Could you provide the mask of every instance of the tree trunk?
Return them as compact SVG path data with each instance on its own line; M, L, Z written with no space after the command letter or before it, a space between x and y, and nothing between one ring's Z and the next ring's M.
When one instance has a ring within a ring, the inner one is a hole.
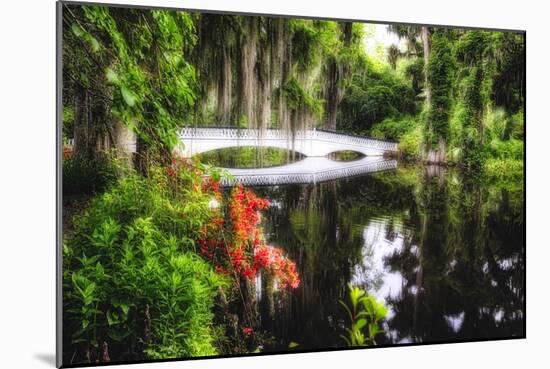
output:
M255 93L257 86L256 70L258 31L258 19L251 17L245 19L245 33L241 36L240 58L239 93L238 114L236 123L240 124L243 116L245 117L247 125L251 128L256 124L254 115L255 97Z
M138 136L136 142L136 147L135 166L136 170L143 176L147 176L148 172L149 156L149 151L146 143L143 139Z
M425 81L424 85L426 102L427 107L429 110L431 103L431 91L430 86L428 82L428 66L430 58L431 48L430 32L427 26L421 26L421 37L423 46L424 56L424 75Z
M445 162L446 154L446 143L445 139L441 138L440 138L438 143L438 147L436 148L435 149L428 144L429 148L428 149L426 160L428 164L440 164Z
M114 120L113 127L113 137L114 145L117 151L118 156L123 158L130 159L132 155L136 150L136 137L135 133L128 128L122 121L118 120Z
M336 130L336 123L337 109L340 101L339 96L339 85L338 87L339 79L338 66L336 60L331 60L327 68L326 112L326 120L324 128L330 130Z
M328 66L327 77L326 102L326 119L324 127L325 129L336 130L336 124L337 112L339 105L343 99L345 88L341 83L351 76L351 65L337 60L331 60ZM349 22L340 22L341 38L344 48L349 48L351 44L352 38L353 23Z
M231 109L232 80L232 68L230 52L227 47L224 47L222 53L222 65L218 87L217 123L223 125L230 125Z
M74 127L74 136L73 151L75 156L81 156L88 157L89 135L89 106L88 91L79 84L77 82L75 85L74 100L75 104Z

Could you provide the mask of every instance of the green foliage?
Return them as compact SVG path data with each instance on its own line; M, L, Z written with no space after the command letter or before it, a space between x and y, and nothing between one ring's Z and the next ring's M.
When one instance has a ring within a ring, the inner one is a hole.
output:
M332 153L329 156L331 160L342 161L351 161L356 160L362 157L363 157L363 155L357 152L350 150L342 150L344 151L340 151Z
M501 141L497 139L495 139L488 144L487 149L490 157L497 159L505 159L518 160L523 161L524 157L524 145L523 141L513 139L505 141Z
M415 129L408 132L401 136L399 143L399 152L401 157L405 160L412 161L421 160L422 156L423 138L421 126L417 126Z
M289 30L292 35L291 41L292 43L292 57L296 62L298 71L303 72L308 71L313 65L317 64L320 57L320 53L321 33L315 28L315 24L311 21L305 20L293 19L289 21ZM329 22L323 22L319 24L325 24Z
M388 118L379 123L374 125L371 130L372 137L397 141L399 142L399 154L402 159L410 161L420 160L422 156L422 152L423 134L421 120L416 117L408 116L407 115L395 118Z
M346 91L340 107L337 124L337 128L361 134L367 134L373 125L382 121L387 118L394 118L402 114L412 114L416 113L415 93L406 81L399 77L397 73L388 67L379 64L370 58L366 58L365 72L354 76L351 84Z
M401 56L402 56L398 46L394 44L391 44L387 49L387 60L391 67L395 70L397 66L397 62Z
M426 135L426 142L432 146L438 146L440 139L447 140L449 135L449 121L451 105L452 77L454 62L452 57L450 43L444 31L438 30L433 33L432 40L432 48L429 63L427 67L427 74L429 87L431 91L431 100L428 115L428 125Z
M350 320L350 328L346 328L347 336L341 336L349 346L355 346L376 345L375 337L383 331L380 326L381 321L385 318L388 312L387 308L383 303L376 300L373 296L369 295L361 288L348 284L349 292L349 301L347 305L343 300L338 301L347 313Z
M472 31L464 32L460 37L456 45L456 49L457 59L467 65L474 66L489 53L492 45L491 38L492 32L473 30Z
M512 114L522 109L525 101L525 34L510 32L494 32L492 35L492 54L496 63L495 67L491 94L495 105L504 107L506 111Z
M422 58L415 58L410 61L405 65L404 74L411 82L412 88L416 97L422 92L422 88L424 83L424 62Z
M505 142L510 139L523 139L524 126L522 108L523 98L524 36L520 34L471 30L446 30L435 28L430 28L430 60L424 71L422 56L423 51L418 47L419 29L406 26L392 26L391 31L408 41L407 52L400 57L406 58L396 70L410 82L418 97L424 86L430 97L429 106L416 119L426 120L427 124L419 133L422 139L409 132L406 137L400 139L400 148L416 148L418 142L423 141L427 149L436 149L440 143L445 144L446 162L450 164L457 164L470 169L480 170L488 159L507 155L511 144L500 144L495 142ZM398 136L389 123L385 122L372 131L377 135L384 137L380 132L381 128L386 131L386 136ZM423 86L425 76L429 85Z
M470 113L463 103L457 105L451 121L451 151L452 161L473 169L491 168L495 169L507 165L518 166L514 164L496 164L495 160L500 161L523 161L524 156L523 129L523 116L521 111L513 116L508 115L506 111L500 108L494 108L488 109L483 120L483 138L485 142L481 145L479 129L467 124L462 124ZM488 160L493 160L492 164L484 163Z
M490 179L495 179L507 181L507 180L516 181L522 181L524 177L524 164L523 160L505 159L498 159L490 158L485 161L483 169L483 173Z
M111 360L122 360L126 357L155 359L216 354L212 331L214 298L219 288L227 284L225 278L215 273L212 266L195 253L195 241L200 236L202 227L209 222L212 212L209 207L210 195L194 189L202 179L191 171L183 171L175 178L162 169L152 168L148 179L132 174L123 178L102 195L94 198L83 214L74 220L74 233L66 240L64 256L64 323L67 353L77 352L78 360L83 361L85 353L96 350L104 342L108 343Z
M62 134L64 143L66 143L67 139L72 138L73 138L74 122L74 107L64 106L63 105L62 118Z
M495 108L497 109L491 109L488 111L484 120L485 135L487 139L492 140L505 140L509 138L510 134L510 125L509 118L506 113L503 109Z
M371 135L376 138L386 139L391 140L398 140L405 134L415 129L419 124L415 118L411 116L400 116L402 117L390 118L386 118L381 122L373 126L371 130Z
M487 152L483 146L479 145L474 145L470 147L466 147L462 148L461 155L462 159L460 164L465 168L474 172L478 172L482 168L483 164L487 158Z
M103 154L94 159L89 159L85 157L79 156L64 159L62 173L63 195L76 195L100 193L104 191L120 177L122 176L125 170L125 165L111 154Z
M517 139L524 140L525 130L525 121L524 114L523 110L519 110L518 112L513 115L512 116L510 120L511 128L510 127L511 133L511 137L515 139Z
M462 128L459 133L461 138L454 141L461 147L464 164L468 167L479 169L487 157L494 156L494 147L483 148L484 142L489 142L493 145L494 141L509 140L513 125L507 112L503 109L493 107L492 101L494 97L493 84L503 54L502 34L497 32L475 31L462 33L456 44L456 53L457 59L460 64L460 73L463 77L459 84L459 110L461 114L457 116Z
M66 58L65 68L76 83L93 92L94 104L105 106L99 111L107 111L107 116L98 116L94 124L104 124L111 118L120 120L135 132L153 154L167 155L177 143L176 130L182 125L182 120L190 114L195 101L196 90L195 69L186 59L196 41L194 25L190 14L183 12L157 10L146 12L139 9L115 9L99 6L66 6L64 14L66 22L70 24L73 33L64 33L67 39L65 52L75 54ZM110 95L113 103L106 110L104 96ZM92 120L95 113L92 109Z
M323 116L323 104L321 100L317 99L305 90L302 87L296 78L292 77L283 85L283 93L286 99L287 104L289 108L296 111L305 110L318 117Z

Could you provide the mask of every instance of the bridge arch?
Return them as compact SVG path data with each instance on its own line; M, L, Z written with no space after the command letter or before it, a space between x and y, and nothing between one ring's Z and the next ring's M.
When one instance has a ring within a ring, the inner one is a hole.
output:
M293 135L289 132L276 129L257 130L253 129L219 128L185 128L180 131L179 139L183 144L180 154L186 157L191 157L197 154L222 148L252 146L262 146L273 147L296 151L308 157L323 157L333 152L350 150L358 152L366 156L382 156L387 152L397 152L397 144L392 142L322 130L308 130L298 131Z

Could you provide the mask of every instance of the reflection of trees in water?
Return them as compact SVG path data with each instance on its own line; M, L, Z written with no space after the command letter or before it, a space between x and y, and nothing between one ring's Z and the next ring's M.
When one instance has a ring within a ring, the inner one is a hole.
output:
M277 166L294 162L303 159L303 155L295 152L292 156L288 150L273 147L255 146L238 146L208 151L197 155L201 162L210 165L228 168L260 168Z
M392 334L387 343L395 343L402 340L423 341L505 337L523 334L523 224L516 219L522 219L522 209L509 209L506 191L490 198L486 195L487 189L472 181L456 181L456 177L440 173L434 174L427 171L423 177L418 196L420 211L411 221L419 231L413 242L406 242L403 251L388 258L388 264L392 270L398 270L405 278L407 283L400 296L388 301L396 316L388 323ZM418 252L415 263L411 262L411 249L416 243Z
M299 266L302 282L300 288L289 296L273 299L272 315L269 308L269 298L263 298L262 318L264 327L278 338L279 349L291 341L298 341L303 348L340 346L338 322L344 317L336 302L344 297L346 285L358 267L373 268L363 232L374 220L381 228L380 238L392 243L400 239L404 245L383 260L384 270L370 272L364 282L371 290L379 287L384 273L393 272L402 274L404 283L401 293L385 298L394 314L388 322L389 335L385 343L396 343L400 341L429 341L499 337L523 334L523 275L524 271L523 212L522 192L508 190L494 185L481 185L478 181L463 179L454 171L446 172L440 169L430 168L420 170L412 168L351 179L314 185L299 185L262 189L275 202L268 214L267 231L271 242L284 247Z
M330 324L329 317L336 318L341 313L337 303L338 299L344 298L347 282L351 277L353 266L360 262L363 242L360 228L354 227L338 199L343 197L335 181L318 185L290 186L281 189L276 198L282 202L280 209L272 208L269 214L270 219L269 223L278 225L267 231L274 234L269 238L272 243L283 245L299 267L301 286L290 298L281 299L280 303L284 305L270 318L264 312L264 326L269 326L277 337L281 337L283 341L293 340L299 342L304 347L323 347L341 344L338 331L334 329L336 323Z

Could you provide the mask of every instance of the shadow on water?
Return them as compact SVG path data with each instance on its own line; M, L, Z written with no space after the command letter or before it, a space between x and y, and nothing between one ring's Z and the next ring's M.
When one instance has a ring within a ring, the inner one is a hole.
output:
M401 167L395 171L310 185L294 185L256 188L273 203L263 222L269 242L285 249L298 265L302 282L296 291L289 293L263 291L260 303L262 328L275 339L267 349L287 349L290 342L297 342L303 349L341 347L345 344L338 336L343 333L344 314L337 300L345 298L346 284L350 281L365 288L388 305L389 314L384 324L386 334L377 340L383 344L483 339L524 336L524 266L523 183L487 183L467 177L457 171L434 167Z

